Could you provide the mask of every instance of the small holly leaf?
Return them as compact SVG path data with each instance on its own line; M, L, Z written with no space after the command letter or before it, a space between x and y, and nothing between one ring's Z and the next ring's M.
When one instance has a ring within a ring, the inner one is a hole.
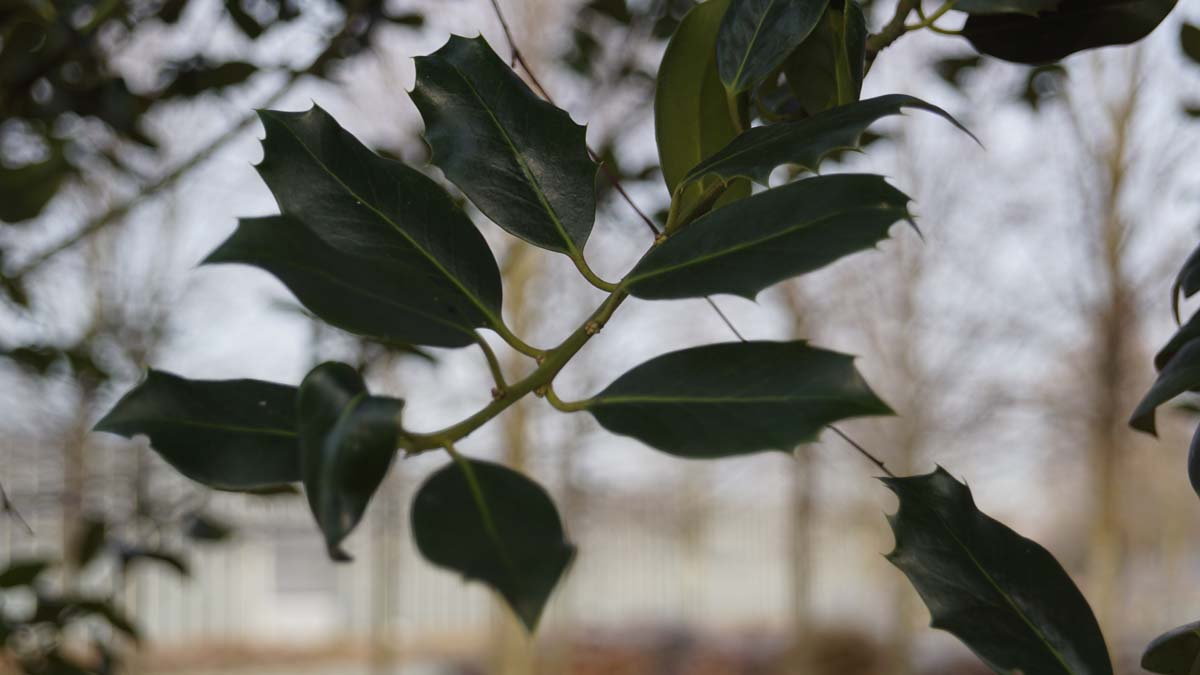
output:
M766 187L771 172L780 165L791 164L816 172L824 157L838 151L857 149L866 129L883 117L901 114L904 108L917 108L941 116L969 135L968 131L944 110L914 97L903 95L886 95L834 108L805 119L755 127L744 132L723 148L690 170L684 180L690 181L709 175L719 176L727 180L745 176Z
M981 53L1009 61L1036 65L1056 61L1076 52L1105 46L1134 43L1149 35L1173 9L1178 0L1063 0L1057 9L1032 16L1025 14L970 14L962 30L963 36Z
M7 589L22 586L29 586L45 571L51 567L51 563L47 560L19 560L10 562L7 567L0 571L0 589Z
M351 557L340 547L342 542L362 519L369 501L385 477L395 454L400 434L400 416L403 400L370 396L360 374L346 363L329 362L316 367L306 376L299 389L298 407L305 491L313 514L324 535L330 558L347 562Z
M418 490L412 505L411 526L418 551L433 564L459 572L467 580L480 580L500 594L529 631L535 630L547 601L575 555L576 547L567 540L560 518L552 500L543 488L518 472L497 464L463 458L444 467L430 476Z
M801 342L742 342L710 345L673 352L651 359L624 374L586 403L586 409L610 432L633 437L668 454L694 458L715 458L771 450L790 452L796 445L814 440L824 426L845 418L893 414L889 407L875 395L854 366L852 356L808 346Z
M787 56L807 38L820 21L831 0L733 0L722 21L717 43L717 61L720 77L726 88L735 94L751 89L764 80L779 67Z
M925 476L881 479L900 499L899 511L888 519L895 536L895 548L886 558L908 577L933 615L931 626L954 634L997 673L1023 672L1032 675L1111 675L1113 671L1103 636L1089 605L1063 568L1047 550L978 510L969 489L941 468Z
M654 103L656 140L661 168L668 191L673 194L689 169L733 140L744 124L739 118L737 98L726 91L717 72L716 50L717 33L730 0L710 0L694 7L688 12L669 42L659 68ZM687 211L700 202L705 191L718 181L705 178L689 186L678 196L676 210ZM744 180L729 186L721 200L722 205L749 195L751 188Z
M425 137L433 153L433 161L487 217L510 233L540 247L577 256L582 252L594 224L596 165L588 155L584 127L575 123L566 112L537 97L481 37L470 39L454 36L436 53L416 58L416 85L411 95L426 124Z
M1200 622L1195 622L1174 629L1155 638L1147 647L1141 659L1141 667L1150 672L1165 675L1192 675L1200 665Z
M955 10L971 14L1005 14L1010 13L1031 15L1056 10L1063 0L959 0L954 6Z
M867 26L862 9L855 0L833 0L816 29L784 61L783 70L792 93L805 111L811 116L833 107L858 102L865 73Z
M1195 63L1200 64L1200 27L1186 22L1181 24L1180 29L1180 46L1185 56Z
M132 438L137 435L146 435L155 451L185 476L211 487L235 491L267 487L300 480L300 456L295 422L296 389L290 386L249 379L217 381L188 380L166 372L151 370L143 382L124 396L105 417L96 424L95 429Z
M1178 274L1171 291L1172 310L1178 322L1179 316L1179 306L1181 298L1189 298L1200 291L1200 247L1197 247L1189 256Z
M1129 423L1132 428L1157 436L1155 415L1157 408L1186 391L1200 389L1200 340L1191 340L1179 348L1161 368L1156 380L1135 410Z
M246 258L291 281L292 290L328 311L338 298L329 296L335 287L354 282L358 288L345 288L346 308L329 315L349 330L384 331L398 341L411 342L434 333L436 346L464 346L471 343L470 328L500 323L501 287L498 268L486 241L449 195L432 180L400 162L383 158L368 149L318 106L303 113L259 111L266 131L263 160L256 168L274 194L285 218L244 220L229 249L219 252L222 259ZM381 296L373 306L364 306L364 295L386 289L392 295L402 280L410 289L403 294L426 296L405 303L417 307L389 320L362 315L393 313L397 302ZM331 271L311 258L331 249L338 254L330 257ZM367 277L388 269L384 279L363 289ZM365 274L355 276L346 266L359 267ZM308 232L298 232L292 223L301 222ZM281 260L279 254L295 255L295 260Z
M623 283L632 295L645 299L677 299L728 293L752 299L759 291L771 285L824 266L844 256L872 247L886 237L893 223L911 218L906 206L910 199L878 176L847 174L807 179L762 192L701 217L652 249L631 271Z

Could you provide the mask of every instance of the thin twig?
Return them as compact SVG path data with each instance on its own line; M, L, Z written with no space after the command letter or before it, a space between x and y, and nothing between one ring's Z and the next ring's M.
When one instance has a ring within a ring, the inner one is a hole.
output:
M905 24L909 15L918 5L921 0L898 0L896 11L891 20L877 33L868 37L866 51L866 62L868 69L878 54L905 34L906 30Z
M33 529L12 502L2 484L0 484L0 510L15 519L26 531L31 537L35 534Z
M725 313L718 307L713 299L709 295L704 298L707 302L718 315L734 335L742 342L747 342L747 339L743 335L736 327Z
M896 478L897 476L885 466L885 464L862 446L836 427L832 425L827 425L827 427L834 432L866 458L874 464L889 477Z

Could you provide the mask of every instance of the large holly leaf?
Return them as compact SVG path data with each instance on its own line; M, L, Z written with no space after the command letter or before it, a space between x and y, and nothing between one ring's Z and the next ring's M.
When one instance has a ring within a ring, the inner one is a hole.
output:
M893 223L911 218L906 206L910 199L878 176L849 174L812 178L766 191L702 217L649 251L622 282L632 295L646 299L675 299L729 293L752 299L759 291L775 283L820 268L844 256L871 247L886 237Z
M1200 622L1195 622L1174 629L1154 639L1147 647L1141 659L1141 667L1150 672L1165 675L1193 675L1200 667Z
M748 90L764 80L781 65L784 60L816 27L831 0L733 0L722 21L717 43L717 65L722 82L730 91L737 93Z
M317 522L324 534L329 555L335 560L346 561L351 559L340 546L342 542L360 521L372 496L384 479L394 457L401 429L399 421L404 401L370 395L360 374L347 364L332 362L319 365L306 376L299 389L298 408L303 477L307 499Z
M1177 349L1161 369L1156 380L1135 410L1129 424L1134 428L1152 434L1157 434L1155 414L1158 407L1187 391L1200 388L1200 340L1191 340Z
M555 505L543 488L521 474L498 464L462 458L431 475L419 489L414 499L411 514L412 531L419 552L432 563L459 572L466 580L479 579L501 595L528 629L533 631L551 594L574 556L576 549L567 539Z
M959 0L954 4L954 9L971 14L1003 14L1010 13L1035 15L1057 9L1063 0Z
M902 113L905 108L914 108L934 113L946 119L966 133L971 134L943 109L911 96L894 94L872 98L830 109L806 119L761 126L747 130L719 151L691 169L685 179L691 181L711 174L727 179L745 176L765 186L772 171L781 164L792 164L813 171L818 169L823 158L836 152L857 149L865 130L879 119Z
M656 139L662 173L668 190L673 193L689 169L734 139L743 126L738 109L738 98L725 91L717 72L716 43L718 30L730 0L710 0L691 8L669 42L659 68L654 102ZM674 198L680 201L676 209L688 211L701 201L701 196L716 180L695 181ZM722 199L725 203L750 195L750 184L740 181L727 190Z
M806 342L738 342L691 348L662 355L631 369L586 403L586 408L608 431L633 437L661 451L685 457L714 458L771 450L790 451L798 444L814 440L823 427L838 420L861 416L888 415L893 411L874 394L854 366L852 356L808 346Z
M941 468L925 476L882 479L900 499L899 512L888 518L897 542L887 559L904 572L921 596L932 615L932 627L953 633L998 674L1020 672L1032 675L1109 675L1113 672L1105 642L1090 607L1063 568L1047 550L978 510L969 489Z
M296 389L290 386L249 379L217 381L188 380L166 372L151 370L143 382L124 396L105 417L96 424L95 429L130 437L146 435L155 451L184 475L208 486L229 490L249 490L301 480L300 458L295 419Z
M582 251L593 226L595 211L594 181L597 167L588 155L584 130L564 111L537 97L490 47L482 37L470 39L454 36L436 53L416 58L416 85L411 95L426 124L425 137L433 152L433 160L485 215L509 232L538 246L576 256Z
M244 263L262 268L280 279L306 308L325 322L353 333L370 337L389 343L410 343L448 347L461 347L475 342L474 327L487 325L489 319L469 297L450 285L437 268L420 258L410 259L408 265L344 253L326 243L295 217L284 215L242 219L233 235L207 257L203 263Z
M302 276L309 302L320 289L324 307L339 300L326 294L350 282L356 287L345 289L346 307L331 316L340 326L370 334L383 330L398 341L460 347L471 342L470 328L500 325L501 285L497 264L481 234L451 198L437 183L402 163L377 156L337 124L326 112L316 106L304 113L265 111L260 113L265 128L264 159L257 168L288 218L246 221L219 257L244 259L282 276L286 267L297 287ZM374 306L364 305L364 297L374 291L393 289L401 282L409 289L404 296L426 296L422 299L401 301L379 298ZM422 312L406 312L386 320L364 314L393 313L401 302L422 308ZM331 249L328 270L323 263L313 268L314 257ZM365 286L365 276L386 270L383 278ZM290 225L293 220L302 223L309 232L300 232ZM285 262L279 258L284 252L296 257ZM348 267L359 267L361 275L348 271Z
M1032 16L1025 14L970 14L961 32L980 53L1019 63L1038 64L1056 61L1076 52L1110 45L1129 44L1140 40L1150 34L1175 7L1177 0L1063 0L1057 9Z
M813 32L785 60L783 68L789 88L805 112L811 116L830 108L855 102L859 99L865 72L867 25L862 9L855 0L834 0Z

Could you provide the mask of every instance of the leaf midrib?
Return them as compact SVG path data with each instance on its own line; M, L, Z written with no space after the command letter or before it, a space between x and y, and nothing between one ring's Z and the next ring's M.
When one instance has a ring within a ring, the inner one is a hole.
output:
M1068 673L1076 672L1067 662L1064 657L1049 640L1024 613L995 580L980 561L976 558L969 548L957 535L936 509L924 504L934 515L945 530L966 555L971 562L988 583L1030 630L1043 644Z
M740 61L731 85L736 91L740 82L751 53L757 40L767 16L773 8L775 4L775 0L770 0L756 24L755 29L748 43Z
M462 70L456 64L446 61L459 77L480 105L498 131L513 155L514 159L531 185L534 193L560 236L566 245L568 254L572 257L577 257L580 252L554 209L544 194L544 190L530 169L523 154L513 141L500 121L498 117Z
M899 210L899 208L891 205L856 207L837 211L815 219L805 221L759 238L750 240L672 265L656 268L637 275L631 275L626 282L630 286L642 281L671 272L704 263L760 245L781 237L787 236L801 230L821 225L829 221L854 213L876 211L884 212L892 210Z
M301 148L308 154L315 164L349 195L365 206L380 219L389 225L407 241L416 250L432 263L439 272L446 278L480 310L494 327L502 323L497 315L471 291L444 267L440 261L422 246L400 226L368 200L362 197L345 183L329 168L287 124L281 121L281 125L296 141Z
M260 435L291 438L297 436L296 431L266 427L253 427L237 425L226 425L207 423L172 417L136 417L136 422L143 425L152 424L171 424L186 427ZM124 421L117 422L123 425Z
M787 403L813 401L844 402L858 402L858 398L853 396L817 395L748 396L744 397L726 396L677 396L655 395L627 395L607 396L600 394L591 401L591 405L622 404L653 403L673 404L677 403L734 404Z

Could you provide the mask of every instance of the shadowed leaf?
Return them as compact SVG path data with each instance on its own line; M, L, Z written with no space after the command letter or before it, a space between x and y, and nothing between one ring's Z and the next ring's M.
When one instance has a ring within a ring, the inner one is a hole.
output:
M1009 13L1035 15L1044 12L1056 10L1063 0L958 0L953 9L972 14L1002 14Z
M817 27L785 60L783 68L789 87L802 108L811 116L833 107L858 101L865 72L867 25L862 9L855 0L833 0Z
M1174 629L1155 638L1147 647L1143 654L1140 665L1145 670L1163 675L1191 675L1196 672L1197 665L1200 661L1200 622L1195 622Z
M1157 435L1155 415L1157 408L1184 392L1200 388L1200 340L1190 340L1176 350L1161 368L1156 380L1135 410L1129 423L1135 429Z
M754 87L780 66L786 57L805 40L817 25L829 4L829 0L733 0L722 21L717 43L717 64L721 80L729 91L739 93Z

